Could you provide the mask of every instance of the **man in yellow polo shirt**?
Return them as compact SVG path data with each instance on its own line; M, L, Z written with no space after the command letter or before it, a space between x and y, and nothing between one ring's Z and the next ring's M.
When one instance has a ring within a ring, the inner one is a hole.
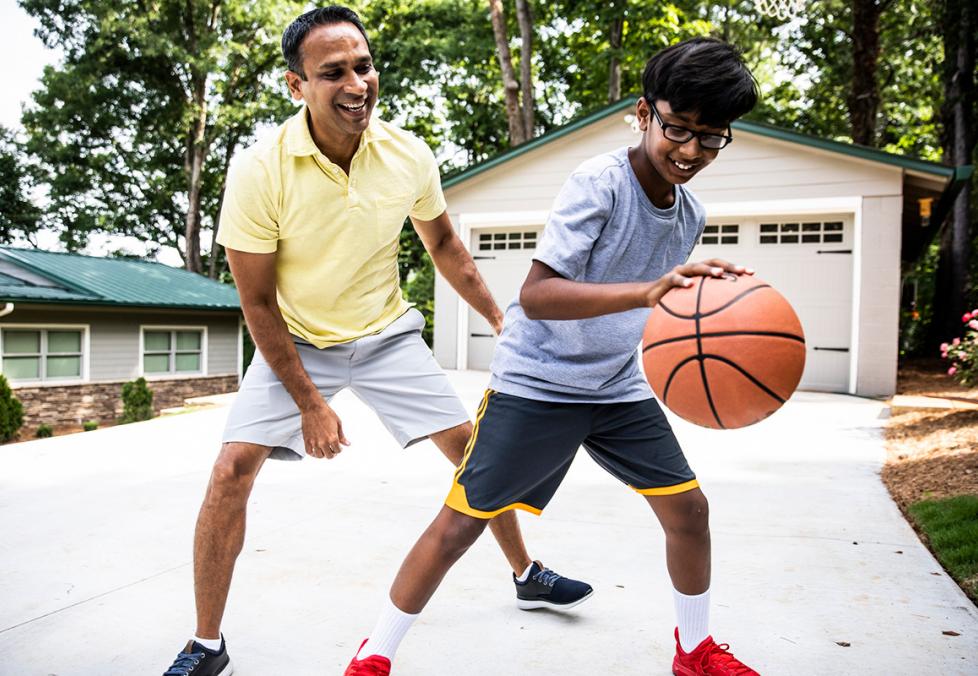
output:
M399 233L408 215L440 274L499 332L503 318L446 213L436 160L422 140L372 116L379 89L365 30L355 12L335 5L304 13L287 28L282 40L290 93L305 106L271 136L243 152L229 171L218 239L226 248L248 326L258 349L231 410L197 524L193 549L197 629L164 676L227 676L232 670L220 628L234 565L243 545L247 499L265 459L334 458L348 443L339 417L327 402L347 386L371 407L402 447L428 437L457 466L473 429L468 414L420 336L425 319L402 298L397 263ZM589 585L556 575L528 556L513 512L495 518L491 526L514 572L513 576L522 607L574 606L592 595ZM400 636L412 620L389 602L376 635ZM370 646L375 655L397 646Z

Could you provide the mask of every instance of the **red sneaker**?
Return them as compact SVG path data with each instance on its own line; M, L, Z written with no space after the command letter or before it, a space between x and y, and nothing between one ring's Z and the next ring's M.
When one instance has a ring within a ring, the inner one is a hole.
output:
M711 636L706 637L691 653L686 653L679 642L678 627L675 632L676 644L676 654L673 664L673 675L678 676L760 676L758 672L745 665L729 652L729 644L716 644Z
M377 655L371 655L362 660L357 658L356 654L343 674L346 676L389 676L391 668L391 662L388 658ZM361 644L360 649L366 644L367 638Z

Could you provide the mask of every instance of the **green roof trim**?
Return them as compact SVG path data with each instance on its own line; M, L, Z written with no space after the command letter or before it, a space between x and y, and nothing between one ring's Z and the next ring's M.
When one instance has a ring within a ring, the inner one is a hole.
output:
M761 136L902 168L907 170L934 175L946 179L955 179L959 169L971 169L967 167L957 168L938 163L891 153L874 148L822 138L755 121L739 120L731 124L734 130ZM637 99L637 95L625 98L584 115L527 142L504 151L495 156L447 176L443 181L443 188L451 188L493 168L576 131L613 114L631 108Z
M0 260L46 279L51 285L36 284L16 278L16 273L4 275L15 279L0 279L0 301L18 301L22 302L226 311L240 311L240 303L236 289L191 272L148 261L120 258L102 258L82 255L2 246L0 250Z

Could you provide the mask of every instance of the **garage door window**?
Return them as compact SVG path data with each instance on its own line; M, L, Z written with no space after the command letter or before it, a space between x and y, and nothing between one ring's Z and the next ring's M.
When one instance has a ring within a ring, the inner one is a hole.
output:
M709 245L735 245L739 243L739 229L741 227L737 224L708 224L704 228L698 244Z
M764 223L760 224L760 244L806 244L839 243L843 242L843 223L839 221L828 221L824 222L804 222Z
M480 233L478 247L480 251L521 250L532 249L536 249L537 237L538 233L535 231L523 232L511 232Z

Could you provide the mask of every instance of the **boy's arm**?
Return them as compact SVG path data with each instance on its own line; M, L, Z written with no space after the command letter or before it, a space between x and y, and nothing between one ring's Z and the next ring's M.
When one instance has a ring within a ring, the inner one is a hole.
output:
M487 320L497 335L501 332L503 324L503 314L490 293L470 254L456 233L447 212L443 212L431 221L418 219L412 216L411 220L436 268L464 300Z
M568 320L588 318L645 307L654 307L666 292L675 287L689 287L694 276L708 276L719 277L726 273L751 275L753 271L720 259L711 259L706 261L679 265L659 279L653 282L617 283L607 284L578 282L567 279L539 260L534 260L520 293L520 303L525 314L531 320Z

